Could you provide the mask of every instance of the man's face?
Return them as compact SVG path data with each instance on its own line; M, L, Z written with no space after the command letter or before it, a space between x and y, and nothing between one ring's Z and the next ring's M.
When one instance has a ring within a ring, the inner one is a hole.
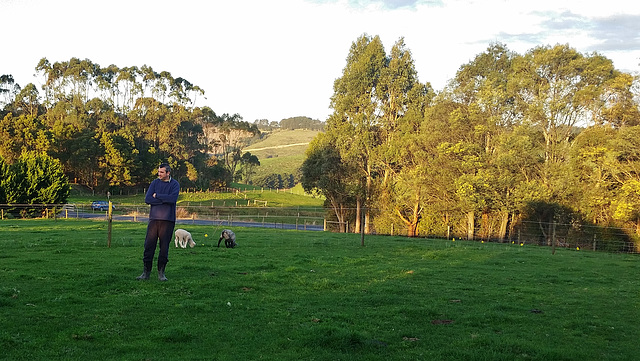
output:
M163 181L168 181L170 177L169 173L167 172L165 168L161 167L162 168L158 168L158 178Z

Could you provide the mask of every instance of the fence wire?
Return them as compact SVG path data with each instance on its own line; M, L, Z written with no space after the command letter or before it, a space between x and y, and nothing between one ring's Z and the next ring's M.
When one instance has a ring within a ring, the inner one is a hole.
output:
M462 229L433 232L418 235L422 238L460 239L462 240L548 246L554 248L572 248L584 250L632 253L640 253L640 243L635 235L636 229L573 223L571 224L529 221L521 221L509 227L503 239L492 236L482 236L482 230L476 229L471 240ZM237 206L233 203L228 206L180 205L177 210L178 219L177 223L188 224L212 225L216 227L230 227L237 226L337 232L345 231L359 233L355 222L337 222L330 211L320 207L261 207L250 204ZM107 220L107 211L93 210L90 204L0 204L0 218L83 218L101 220ZM119 221L147 222L148 204L132 204L130 205L117 205L112 214L112 220ZM387 232L372 227L371 234L403 236L401 226L391 226Z

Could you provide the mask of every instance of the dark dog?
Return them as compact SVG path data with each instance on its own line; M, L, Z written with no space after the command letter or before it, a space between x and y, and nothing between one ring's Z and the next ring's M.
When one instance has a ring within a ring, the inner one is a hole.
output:
M237 246L236 239L234 232L230 230L226 229L222 231L222 232L218 242L218 247L219 247L222 240L224 239L226 248L234 248Z

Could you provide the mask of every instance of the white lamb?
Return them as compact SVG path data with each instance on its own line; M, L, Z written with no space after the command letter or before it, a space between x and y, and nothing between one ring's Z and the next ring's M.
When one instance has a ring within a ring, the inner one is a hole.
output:
M186 248L187 244L187 242L192 249L196 244L193 240L191 234L187 231L183 229L177 229L175 232L175 246L178 247Z

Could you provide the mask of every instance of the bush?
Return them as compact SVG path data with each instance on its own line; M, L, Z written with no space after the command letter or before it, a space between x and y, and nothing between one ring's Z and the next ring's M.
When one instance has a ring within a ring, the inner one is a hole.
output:
M4 194L0 194L0 202L3 195L4 197L4 203L21 204L61 204L66 202L70 192L70 186L61 166L59 161L45 154L38 154L31 152L27 152L22 154L14 163L8 166L4 165L4 161L0 161L0 170L2 177L2 189Z

